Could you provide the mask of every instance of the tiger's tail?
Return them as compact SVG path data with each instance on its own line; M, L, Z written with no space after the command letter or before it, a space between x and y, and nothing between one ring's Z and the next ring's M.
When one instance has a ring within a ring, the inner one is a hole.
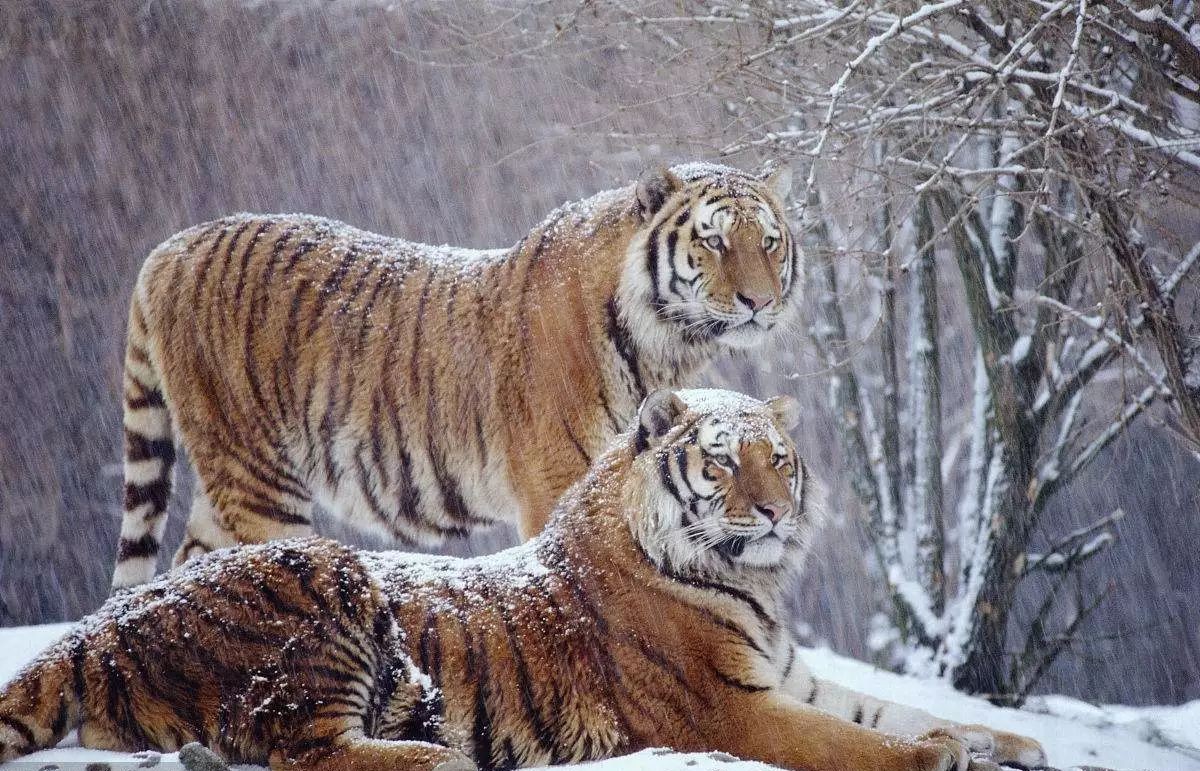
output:
M175 448L170 415L164 396L159 372L154 362L147 339L147 322L138 286L131 303L124 369L124 483L123 512L112 589L120 589L145 583L153 578L165 526L167 505L170 495Z
M53 747L72 729L79 725L81 712L81 696L76 690L72 652L83 655L79 640L68 638L44 653L0 689L0 763L42 749Z

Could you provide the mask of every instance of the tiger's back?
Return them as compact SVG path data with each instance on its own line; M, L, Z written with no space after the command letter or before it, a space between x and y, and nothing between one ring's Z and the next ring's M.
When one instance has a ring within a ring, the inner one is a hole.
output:
M125 500L114 587L132 586L152 577L163 533L176 438L189 454L199 482L177 563L215 548L311 533L311 512L317 503L356 525L426 547L496 522L517 523L526 538L540 529L558 496L577 479L650 389L686 378L719 350L721 329L754 339L773 325L795 283L799 262L769 183L725 167L704 168L687 184L667 172L650 187L624 188L561 207L510 250L475 251L408 243L315 217L238 215L191 228L155 249L142 269L131 304L125 366ZM700 227L733 237L734 208L746 208L743 257L715 257L702 244ZM701 295L721 298L723 320L694 321ZM759 253L760 229L769 227L777 265ZM688 302L671 301L672 292L696 296Z

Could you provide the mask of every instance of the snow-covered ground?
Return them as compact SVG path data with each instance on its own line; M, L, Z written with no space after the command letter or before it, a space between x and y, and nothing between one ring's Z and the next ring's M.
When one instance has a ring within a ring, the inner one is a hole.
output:
M1062 696L1038 697L1024 710L1003 709L954 691L944 682L919 680L882 671L823 649L811 649L803 654L813 671L858 690L917 707L957 721L984 724L1034 737L1045 745L1052 765L1062 768L1091 765L1130 771L1200 771L1200 700L1176 707L1135 708L1120 706L1095 706ZM180 768L175 754L141 757L70 747L71 736L62 746L0 766L0 771L43 768L52 764L65 771L74 768L102 771L107 764L113 771L148 767L151 762L163 771ZM683 755L651 750L630 756L579 767L597 771L765 771L766 765L737 761L724 755ZM6 682L28 660L67 629L67 624L0 629L0 682Z

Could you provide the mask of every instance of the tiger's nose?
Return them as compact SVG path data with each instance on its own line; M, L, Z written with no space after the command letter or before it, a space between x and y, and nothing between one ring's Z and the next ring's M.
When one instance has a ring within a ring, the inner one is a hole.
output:
M781 501L768 501L755 504L757 512L768 518L773 525L778 523L790 510L790 503Z
M752 310L756 312L771 305L774 301L774 296L769 294L754 294L748 295L738 292L737 299Z

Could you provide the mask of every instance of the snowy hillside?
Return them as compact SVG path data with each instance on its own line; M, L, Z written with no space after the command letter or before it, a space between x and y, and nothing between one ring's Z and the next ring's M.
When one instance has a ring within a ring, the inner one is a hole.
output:
M1200 700L1177 707L1134 708L1117 706L1097 707L1061 696L1040 697L1025 710L1002 709L958 693L944 683L924 681L888 673L820 648L806 651L804 657L813 670L836 681L880 697L915 706L961 722L981 723L1034 737L1046 746L1051 763L1058 767L1099 766L1128 771L1200 771ZM0 766L0 771L15 769L39 769L51 763L64 770L78 764L78 768L104 769L90 764L105 763L114 771L147 767L155 759L155 767L167 771L180 768L175 755L140 757L71 747L71 736L62 747ZM624 758L581 766L596 771L633 771L650 767L657 771L764 771L766 765L737 761L724 755L682 755L651 750ZM33 655L64 632L69 624L0 629L0 682L6 682Z

